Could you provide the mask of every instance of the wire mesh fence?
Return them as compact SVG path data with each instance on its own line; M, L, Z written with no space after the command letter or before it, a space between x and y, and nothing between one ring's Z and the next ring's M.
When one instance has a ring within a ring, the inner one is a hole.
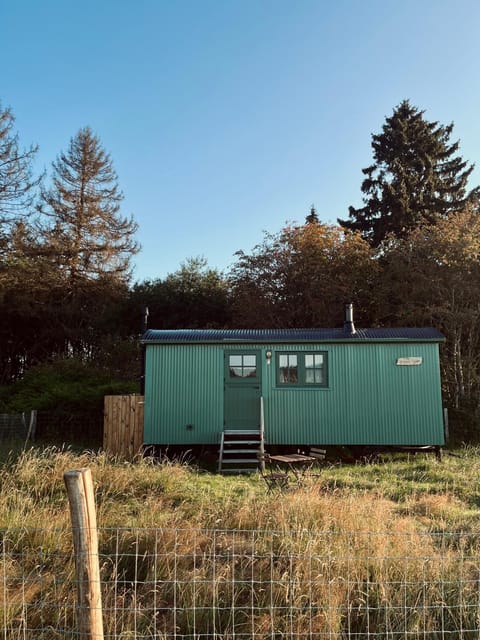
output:
M480 537L471 533L424 533L408 529L402 534L352 531L294 531L151 529L99 529L99 555L105 639L126 639L297 639L471 639L480 637ZM1 619L4 640L78 638L74 562L70 530L22 530L1 531Z
M37 412L35 411L11 414L0 413L0 442L7 442L18 439L24 441L29 437L34 437L36 424Z

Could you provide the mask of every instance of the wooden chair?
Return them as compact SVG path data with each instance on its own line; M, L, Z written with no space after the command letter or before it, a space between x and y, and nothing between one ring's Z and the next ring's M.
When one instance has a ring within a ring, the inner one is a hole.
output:
M315 458L315 462L313 463L316 467L320 465L325 461L326 455L326 450L318 447L310 447L309 454L311 457ZM311 473L310 471L309 476L312 477L319 477L320 474L316 473Z
M267 453L262 455L258 455L259 465L260 472L267 486L267 494L277 490L282 491L288 488L289 480L288 474L277 470L277 471L266 470L266 466L271 463L270 457Z

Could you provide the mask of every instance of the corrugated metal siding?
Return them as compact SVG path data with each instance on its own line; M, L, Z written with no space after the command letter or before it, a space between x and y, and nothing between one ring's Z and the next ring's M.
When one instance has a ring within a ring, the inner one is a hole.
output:
M269 444L359 444L386 445L444 444L442 407L437 343L398 342L388 343L324 343L282 344L272 342L261 346L263 365L262 394L264 398L266 439ZM147 347L145 406L145 443L169 444L215 444L223 427L224 396L224 350L238 349L238 345L176 344L151 345ZM280 351L328 351L329 388L276 388L276 353ZM421 356L424 360L420 366L396 366L397 357ZM244 343L244 349L260 349L258 343ZM265 351L273 352L271 364L266 363ZM189 424L193 424L193 431L186 430Z
M210 345L164 345L147 348L146 361L145 416L144 440L145 444L204 444L217 443L223 427L223 348ZM188 425L192 425L193 429L187 429Z
M415 344L339 345L317 345L303 345L301 350L326 350L329 354L329 387L324 389L280 388L275 387L275 362L270 366L267 396L265 400L266 437L270 444L368 444L388 445L443 444L443 420L438 359L438 346L434 344ZM419 366L396 366L397 357L421 356L424 362ZM272 351L286 350L299 351L298 345L270 345Z

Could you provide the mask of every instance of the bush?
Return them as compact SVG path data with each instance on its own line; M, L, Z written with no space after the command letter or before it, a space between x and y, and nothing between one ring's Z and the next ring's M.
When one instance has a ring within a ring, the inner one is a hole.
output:
M92 435L84 432L82 427L92 423L92 416L97 415L99 425L102 420L104 395L128 394L138 392L138 383L133 381L127 382L114 379L107 373L90 364L71 358L40 365L29 370L22 380L12 385L0 387L0 413L16 413L35 409L41 412L48 412L51 416L52 428L47 430L48 436L65 438L65 432L56 433L60 428L56 425L69 423L76 426L69 431L68 438L69 442Z

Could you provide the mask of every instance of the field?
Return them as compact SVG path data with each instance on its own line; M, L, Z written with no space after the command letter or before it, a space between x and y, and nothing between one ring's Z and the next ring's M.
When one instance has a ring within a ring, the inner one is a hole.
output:
M68 507L63 481L64 470L90 466L95 484L101 553L106 637L118 638L284 638L403 638L478 637L480 610L480 450L465 448L445 454L442 463L427 455L387 457L374 464L328 465L303 487L280 494L268 494L262 477L221 477L180 463L141 460L133 464L113 460L101 453L33 449L10 457L0 468L0 518L3 546L1 562L4 627L12 638L65 638L75 625L72 549Z

